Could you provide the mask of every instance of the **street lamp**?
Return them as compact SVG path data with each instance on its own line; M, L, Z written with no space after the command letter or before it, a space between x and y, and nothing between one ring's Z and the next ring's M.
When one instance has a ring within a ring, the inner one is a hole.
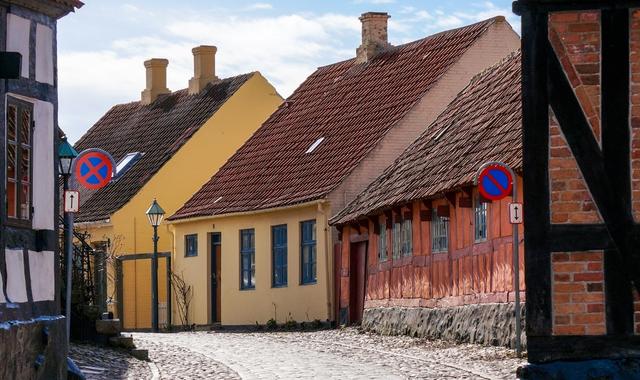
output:
M147 211L146 214L151 225L154 231L153 240L154 246L152 258L152 266L151 270L152 280L152 328L154 332L158 332L158 257L158 250L157 243L159 239L157 233L157 229L163 219L165 213L155 199L154 199L150 207Z
M72 272L73 258L72 254L73 240L73 213L64 211L64 233L66 264L66 303L65 308L66 318L67 342L69 342L70 338L71 302L72 278ZM73 160L78 156L77 152L64 136L59 143L58 152L58 168L59 174L63 176L63 189L65 192L69 190L69 180L72 170Z

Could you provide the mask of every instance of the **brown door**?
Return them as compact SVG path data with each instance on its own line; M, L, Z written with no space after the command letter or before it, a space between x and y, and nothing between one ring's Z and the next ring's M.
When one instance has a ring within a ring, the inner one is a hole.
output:
M350 296L349 307L349 320L350 324L357 324L361 323L363 314L365 293L365 283L367 242L365 240L364 242L351 243L350 256L350 265L349 269L350 287L349 298Z
M211 233L211 298L212 296L211 303L212 311L211 309L212 322L216 323L221 321L221 247L221 233Z

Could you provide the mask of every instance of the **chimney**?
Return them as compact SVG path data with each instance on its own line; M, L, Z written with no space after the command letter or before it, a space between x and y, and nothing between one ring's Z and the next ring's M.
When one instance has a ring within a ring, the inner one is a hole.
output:
M194 76L189 81L189 94L197 94L209 83L219 80L219 79L215 74L215 55L218 49L214 46L201 45L191 49L194 57Z
M357 55L356 60L359 63L367 62L369 60L379 52L387 47L392 46L388 43L387 26L387 21L390 16L385 12L368 12L361 15L360 20L362 23L362 42L356 51Z
M171 92L166 86L166 69L168 65L168 60L166 59L153 58L144 62L144 65L146 69L146 89L141 94L141 104L146 105L153 103L158 96L162 94L167 94Z

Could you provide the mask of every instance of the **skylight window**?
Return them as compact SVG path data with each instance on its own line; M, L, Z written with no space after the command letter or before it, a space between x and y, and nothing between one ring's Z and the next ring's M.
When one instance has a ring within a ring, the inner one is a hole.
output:
M117 163L116 167L116 171L114 179L121 177L127 171L141 158L143 154L139 152L132 152L134 153L129 153Z
M324 137L320 137L309 147L305 153L311 153L323 142L325 138Z

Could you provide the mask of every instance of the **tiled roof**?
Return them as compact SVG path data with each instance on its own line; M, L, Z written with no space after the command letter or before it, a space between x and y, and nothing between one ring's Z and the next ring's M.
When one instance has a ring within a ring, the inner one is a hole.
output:
M428 199L473 183L476 172L483 163L490 161L502 161L518 172L522 169L521 81L520 52L515 52L500 63L477 75L420 137L406 149L400 157L348 205L330 220L330 224L343 224L365 216L377 213L384 209L419 199Z
M365 63L357 64L354 59L322 67L313 73L210 180L179 210L170 219L180 219L266 209L298 204L320 199L337 187L384 136L423 96L460 57L498 18L494 18L458 29L440 33L420 40L386 50ZM305 153L318 138L325 138L312 153Z
M124 175L103 188L91 193L89 199L84 202L76 218L79 222L104 220L130 200L144 185L173 155L253 74L246 74L222 80L209 85L196 95L189 95L186 89L160 96L151 105L143 105L139 102L117 105L110 109L74 146L79 151L89 148L100 148L110 153L117 163L128 153L140 152L145 154Z

